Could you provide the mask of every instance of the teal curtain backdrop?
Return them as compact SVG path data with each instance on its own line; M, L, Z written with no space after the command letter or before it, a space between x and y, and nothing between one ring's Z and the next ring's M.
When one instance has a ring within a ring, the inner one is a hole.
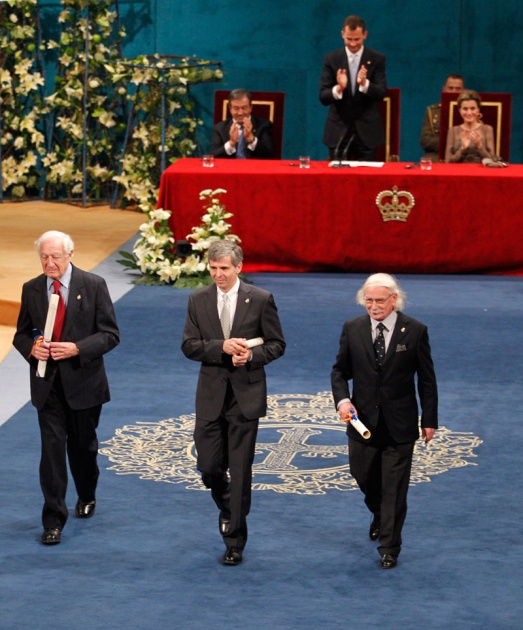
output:
M197 86L192 89L205 124L199 133L200 153L209 147L214 89L245 87L252 90L284 91L286 95L284 135L284 159L294 159L305 152L315 159L326 159L326 150L320 141L327 111L318 101L319 80L324 53L342 46L340 34L343 19L350 14L358 14L366 20L369 35L366 44L386 54L388 85L401 89L401 160L410 161L420 158L419 134L426 105L438 101L444 78L450 71L464 74L466 86L480 91L511 92L513 96L511 163L523 162L523 131L520 124L523 99L523 82L515 79L523 73L523 50L519 44L519 37L523 29L523 1L505 0L496 3L489 0L373 0L357 0L350 2L338 0L221 0L118 0L120 12L128 33L124 48L125 57L153 53L196 56L222 62L225 75L222 83ZM51 12L57 10L58 2L41 0L40 4Z

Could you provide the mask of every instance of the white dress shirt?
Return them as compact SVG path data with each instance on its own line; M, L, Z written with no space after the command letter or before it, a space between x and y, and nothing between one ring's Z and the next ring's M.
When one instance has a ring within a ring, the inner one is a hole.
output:
M231 329L234 319L234 317L237 304L238 294L240 283L238 278L235 284L227 293L229 299L230 319L231 325ZM217 287L217 293L218 299L217 301L218 313L221 320L221 314L223 307L223 296L226 294L221 289Z

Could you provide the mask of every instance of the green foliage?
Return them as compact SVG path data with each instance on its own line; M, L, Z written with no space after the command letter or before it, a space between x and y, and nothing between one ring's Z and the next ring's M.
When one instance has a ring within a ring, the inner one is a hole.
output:
M35 44L38 25L37 0L11 0L0 4L0 110L2 191L16 198L23 198L28 195L37 195L40 182L39 159L45 152L45 139L41 129L43 116L46 112L42 91L44 80L38 56L39 52Z
M0 3L0 36L2 163L3 190L22 198L32 190L38 190L39 176L43 166L46 198L86 199L91 202L118 197L122 206L133 206L147 213L155 207L163 159L167 163L192 154L196 148L196 130L203 122L196 118L189 86L205 81L219 81L223 75L217 62L177 57L145 56L124 60L121 51L125 30L119 26L117 3L111 0L61 0L62 9L58 19L61 29L59 38L36 45L41 39L37 0L8 0ZM53 92L43 100L44 78L39 61L44 51L56 59L56 76Z

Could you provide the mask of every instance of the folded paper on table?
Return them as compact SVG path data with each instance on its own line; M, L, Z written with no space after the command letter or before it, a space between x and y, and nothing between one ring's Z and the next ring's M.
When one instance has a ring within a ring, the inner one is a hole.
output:
M247 346L252 349L254 347L261 345L263 345L264 341L264 339L260 337L256 337L258 338L253 338L246 341Z
M361 167L380 168L384 166L384 162L371 162L365 161L343 160L334 160L328 163L328 167Z
M50 298L44 331L43 338L43 343L48 345L51 341L58 307L59 299L59 294L52 294ZM39 360L36 375L38 377L44 377L46 371L47 361Z

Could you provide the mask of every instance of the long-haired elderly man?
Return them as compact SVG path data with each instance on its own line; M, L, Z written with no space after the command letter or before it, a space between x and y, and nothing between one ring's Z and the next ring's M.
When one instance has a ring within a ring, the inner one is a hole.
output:
M437 413L438 393L427 328L424 324L402 312L406 296L393 276L378 272L368 278L357 294L356 301L367 309L367 315L344 322L339 349L331 375L332 388L335 404L341 419L347 422L348 427L350 471L365 496L365 504L373 515L369 533L371 540L379 540L378 551L381 557L381 568L395 568L403 540L401 534L407 510L407 497L414 446L419 436L419 413L416 395L416 383L422 410L421 421L421 433L426 442L433 438L438 424ZM354 413L371 432L369 440L363 437L350 425Z

